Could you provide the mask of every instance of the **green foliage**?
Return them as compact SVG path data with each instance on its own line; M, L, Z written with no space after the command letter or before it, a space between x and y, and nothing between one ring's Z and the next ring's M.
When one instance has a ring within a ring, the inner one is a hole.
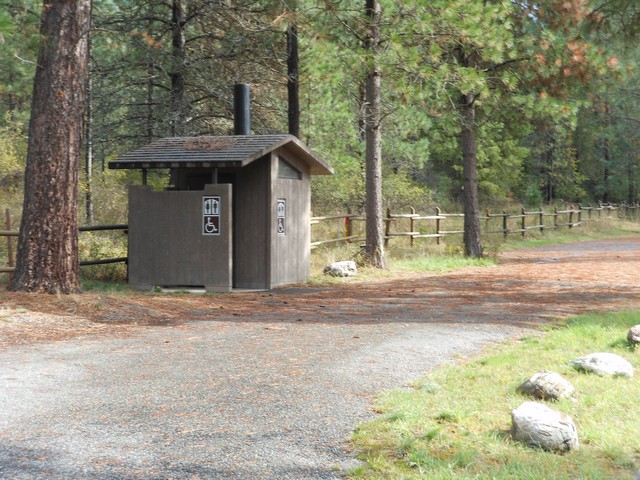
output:
M630 31L615 23L623 18L612 11L613 0L605 2L609 13L606 19L587 18L586 3L543 0L531 11L530 2L441 0L408 3L383 0L382 49L379 58L382 80L383 122L384 204L393 208L447 206L462 199L459 94L473 92L476 98L479 191L483 205L492 206L515 200L533 205L545 201L637 201L640 178L637 125L637 53L624 47ZM364 207L364 144L361 128L363 75L366 61L362 39L364 21L362 2L296 2L295 12L287 2L186 2L184 63L178 60L172 47L171 5L162 2L94 1L92 80L93 142L96 167L155 138L170 135L178 114L183 119L184 134L227 134L231 128L231 85L238 81L252 83L253 130L257 133L274 133L286 130L286 47L283 32L292 21L298 25L301 60L301 139L331 164L337 174L313 179L313 213L320 214ZM17 169L22 169L27 147L23 133L27 120L39 34L38 1L22 0L0 8L0 177L3 204L16 208L19 200ZM95 168L94 195L96 222L123 222L127 182L138 181L134 174L114 174ZM185 111L176 112L171 99L171 76L179 71L185 76ZM606 31L587 28L597 19ZM606 44L599 41L605 31Z
M96 260L123 257L127 257L127 250L126 237L121 231L109 232L111 233L99 232L81 232L79 242L79 254L81 260ZM84 279L113 282L121 282L125 280L127 272L126 265L122 262L109 264L86 266L82 266L82 278Z
M107 170L94 175L92 186L92 199L94 206L94 224L100 225L111 224L122 224L127 223L128 185L133 184L141 184L140 173L136 171L118 170ZM86 185L81 185L80 206L80 211L84 211L86 207L86 198L84 194L86 191ZM166 185L168 175L164 172L163 178L150 175L149 185L153 185L153 179Z
M409 174L400 169L386 173L383 177L383 187L384 207L392 209L394 211L407 211L412 207L421 211L433 205L431 193L428 189L411 179Z
M0 119L0 127L7 122L26 123L29 111L37 53L40 42L39 27L40 22L39 13L41 3L34 0L20 0L0 7L0 66Z
M8 122L4 125L0 124L0 205L15 211L21 208L21 191L23 184L23 176L24 164L26 157L26 140L23 135L22 130L22 125L18 122Z

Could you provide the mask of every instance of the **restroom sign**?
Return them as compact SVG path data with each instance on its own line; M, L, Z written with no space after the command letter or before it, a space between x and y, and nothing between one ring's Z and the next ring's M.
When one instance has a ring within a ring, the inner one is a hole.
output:
M202 235L220 235L220 196L202 196L202 216L203 228Z
M277 199L277 217L276 215L277 222L277 235L286 235L286 221L285 223L286 215L286 199Z

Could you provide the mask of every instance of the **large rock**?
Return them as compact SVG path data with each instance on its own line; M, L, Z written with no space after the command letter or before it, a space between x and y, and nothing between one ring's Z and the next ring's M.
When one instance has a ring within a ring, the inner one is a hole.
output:
M629 378L633 376L634 371L632 365L625 359L615 354L609 353L594 353L578 358L570 362L574 368L604 376L608 375L617 376L623 376Z
M347 277L356 275L357 271L357 267L355 261L341 261L332 263L324 268L323 273L329 275L339 277Z
M511 435L513 439L529 446L553 452L564 452L578 448L579 444L577 429L571 418L562 412L558 412L542 404L535 402L525 402L512 412L512 422Z
M640 344L640 325L636 325L632 327L631 327L629 331L628 332L627 339L630 344L635 345Z
M560 375L554 372L542 371L534 374L530 379L526 381L517 388L517 391L522 394L545 400L556 400L569 397L574 393L574 386Z

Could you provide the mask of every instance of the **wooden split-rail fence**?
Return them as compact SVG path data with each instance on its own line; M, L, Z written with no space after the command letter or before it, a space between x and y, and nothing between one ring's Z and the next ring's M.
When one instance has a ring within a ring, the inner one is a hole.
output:
M534 231L541 232L563 228L572 228L580 226L585 222L616 214L625 218L637 219L640 208L639 204L627 205L600 204L596 206L584 206L547 209L540 208L534 211L528 211L523 208L518 212L492 212L487 209L481 217L482 227L482 235L502 235L505 239L510 235L520 235L524 238L528 232ZM412 207L408 213L394 213L388 210L384 219L384 238L387 245L395 239L408 238L411 246L419 239L434 239L439 245L445 237L464 234L463 219L464 213L445 213L436 207L434 214L419 214ZM357 243L365 241L364 228L366 216L348 211L329 216L315 216L311 218L312 232L311 248L338 243ZM0 230L0 237L6 237L6 247L0 249L0 258L4 257L4 266L0 265L0 271L11 274L15 269L15 239L18 235L18 230L13 228L11 210L5 209L5 230ZM114 231L118 230L127 231L129 225L123 224L110 225L86 226L79 227L80 232ZM81 266L127 262L127 256L113 258L89 259L79 261Z
M531 231L541 232L563 228L570 228L578 227L587 222L616 214L625 218L636 218L639 214L640 204L628 205L600 204L596 206L583 206L547 209L541 208L531 211L522 208L517 212L492 212L487 209L481 217L481 235L502 235L505 239L510 235L519 235L523 238ZM419 239L434 239L437 244L441 243L445 237L464 234L463 213L445 213L436 207L434 214L421 214L411 208L409 213L394 213L388 209L384 218L384 239L386 246L393 240L399 238L408 238L411 246ZM311 223L320 227L317 232L313 232L311 249L328 244L360 242L365 241L364 226L366 219L365 215L348 212L335 215L312 217Z
M6 241L5 260L5 266L0 265L0 273L7 273L11 274L15 269L15 240L18 236L18 230L13 228L12 216L10 209L5 209L5 230L0 230L0 237L5 237ZM121 230L126 233L129 225L123 224L117 224L113 225L79 226L79 232L116 231ZM97 265L127 262L127 257L116 257L114 258L90 259L80 261L80 266Z

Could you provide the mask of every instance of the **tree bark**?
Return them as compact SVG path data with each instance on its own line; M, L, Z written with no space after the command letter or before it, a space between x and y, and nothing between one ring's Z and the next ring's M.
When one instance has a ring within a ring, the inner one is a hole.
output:
M288 75L287 79L288 101L288 127L289 133L299 138L300 136L300 115L299 92L299 65L298 42L298 29L294 19L287 29L286 38L287 36L287 65Z
M94 157L93 142L93 105L92 96L93 92L91 59L89 60L86 99L86 116L85 120L86 124L85 173L85 221L87 225L92 225L94 220L93 197L93 161ZM91 40L89 37L89 43L88 48L90 57L91 45Z
M145 130L147 143L151 143L154 138L154 124L155 120L154 107L154 86L155 66L152 57L148 53L147 62L146 94L146 116L145 120L146 126Z
M603 185L602 202L607 204L610 200L609 195L610 185L609 187L610 179L611 151L610 146L610 141L607 135L603 141ZM605 102L605 115L604 122L606 134L609 135L611 120L611 109L609 104Z
M67 294L80 292L78 249L78 180L82 154L82 139L84 127L85 102L88 72L88 44L91 0L60 0L53 2L45 0L43 4L41 30L43 40L40 48L34 83L30 122L22 222L19 233L17 262L14 276L9 285L10 290Z
M183 136L186 131L186 122L187 118L186 105L185 63L186 59L185 46L185 33L184 29L186 20L186 9L183 0L173 0L172 5L172 19L171 23L172 31L172 49L173 65L170 74L171 88L170 92L171 96L171 136Z
M633 160L634 157L632 152L627 152L627 175L628 179L627 198L627 203L631 205L636 202L636 195L635 176Z
M464 229L464 237L465 255L474 258L481 258L483 252L481 244L480 229L480 213L478 195L477 164L477 151L475 134L476 130L475 121L475 109L474 102L475 98L473 94L461 95L462 128L461 132L463 159L463 177Z
M368 26L365 42L369 61L367 66L364 117L366 152L365 156L366 188L366 258L369 265L378 268L385 268L382 197L381 98L381 76L377 57L379 53L380 41L380 25L381 9L377 0L366 0L365 12Z

